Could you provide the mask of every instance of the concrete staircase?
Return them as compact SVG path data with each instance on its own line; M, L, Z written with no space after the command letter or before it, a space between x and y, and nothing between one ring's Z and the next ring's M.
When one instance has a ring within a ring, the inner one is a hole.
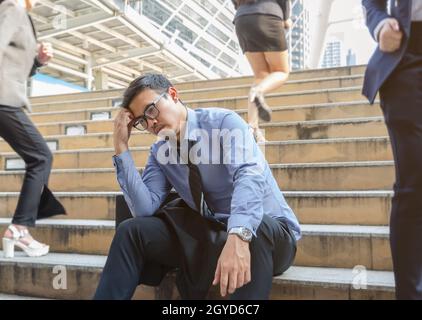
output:
M262 126L270 142L265 145L266 156L282 191L302 224L303 232L294 266L281 276L274 278L271 299L391 299L395 296L390 252L388 223L394 171L389 141L378 103L371 107L360 94L364 67L353 67L306 71L292 73L289 82L278 91L268 95L267 102L273 107L273 122ZM115 196L120 194L111 159L113 154L112 121L121 98L121 91L108 91L32 98L34 113L30 116L52 147L56 148L50 185L69 212L68 216L43 221L32 231L35 237L51 245L52 253L45 257L33 259L20 255L12 259L4 259L0 252L0 290L5 296L14 295L45 298L90 299L94 293L114 232ZM192 108L214 106L233 109L246 119L247 95L251 77L178 84L182 100ZM23 171L14 169L17 157L5 142L0 139L0 232L7 226L14 211L23 178ZM132 152L140 168L145 164L150 144L156 139L147 133L135 132L131 140ZM176 297L170 276L160 288L139 287L134 297L147 299ZM66 289L55 289L54 283L61 267L66 269ZM85 134L72 135L75 129ZM110 117L110 119L95 120L99 117Z

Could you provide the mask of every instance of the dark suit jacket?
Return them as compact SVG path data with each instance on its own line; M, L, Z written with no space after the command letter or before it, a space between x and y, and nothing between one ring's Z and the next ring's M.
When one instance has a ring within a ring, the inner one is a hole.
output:
M380 21L386 18L395 17L400 24L401 29L404 34L403 40L399 49L392 53L381 52L378 46L370 59L366 70L362 93L366 96L371 103L373 103L378 92L381 87L395 69L401 60L406 50L410 34L411 20L412 0L395 0L391 1L391 16L387 12L388 0L361 0L366 12L366 23L372 36L374 36L374 31Z
M215 220L211 219L203 219L199 213L193 210L179 197L177 193L171 193L169 195L155 215L165 221L176 238L179 244L180 268L176 270L176 283L181 299L205 299L212 284L218 259L227 239L226 225ZM158 286L166 274L173 269L156 263L150 262L144 265L142 284L150 286ZM116 198L116 228L122 221L133 217L122 195Z

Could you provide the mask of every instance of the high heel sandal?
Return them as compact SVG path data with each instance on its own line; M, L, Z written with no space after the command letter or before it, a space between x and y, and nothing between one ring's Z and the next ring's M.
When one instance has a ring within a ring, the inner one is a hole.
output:
M258 115L262 120L267 122L271 121L271 115L272 111L271 109L266 103L262 92L257 89L256 87L252 87L250 91L250 102L256 103L255 104L258 110Z
M48 254L49 250L49 246L41 243L33 239L28 245L21 240L29 234L29 232L27 229L23 230L18 230L15 226L11 225L8 228L12 233L13 238L3 237L2 241L3 245L4 257L7 258L14 258L15 245L22 250L30 257L37 257L42 256Z

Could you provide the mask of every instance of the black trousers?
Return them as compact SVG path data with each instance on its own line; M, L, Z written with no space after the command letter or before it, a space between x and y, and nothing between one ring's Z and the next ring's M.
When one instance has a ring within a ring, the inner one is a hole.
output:
M396 177L390 224L390 238L396 286L396 295L398 299L415 299L422 300L422 51L413 51L411 46L398 67L383 86L380 92L381 104L390 138L394 156Z
M26 163L26 171L18 202L17 207L12 222L13 224L24 225L30 227L34 226L37 219L49 217L58 214L64 214L65 211L61 204L55 198L47 187L49 177L52 165L52 155L44 139L21 108L16 108L5 106L0 106L0 135Z
M182 275L186 278L204 282L206 291L210 287L215 271L217 261L227 238L225 227L221 227L215 234L214 223L196 213L186 206L182 207L174 201L151 217L139 217L126 220L118 226L109 253L94 299L106 300L117 299L131 299L138 284L158 285L165 273L170 270L179 269L190 274ZM237 290L231 295L231 299L268 299L271 289L273 276L281 274L292 265L296 252L296 241L284 222L272 218L265 215L257 231L257 237L253 239L250 245L251 259L251 282ZM162 274L159 278L155 278L154 271ZM174 215L180 215L176 219L169 222L168 217L172 220ZM192 262L194 254L198 262ZM206 237L207 229L212 236ZM163 216L162 212L169 213L167 217ZM175 233L174 222L178 228ZM188 298L198 298L192 295ZM178 286L182 298L183 294ZM208 244L212 246L211 251Z

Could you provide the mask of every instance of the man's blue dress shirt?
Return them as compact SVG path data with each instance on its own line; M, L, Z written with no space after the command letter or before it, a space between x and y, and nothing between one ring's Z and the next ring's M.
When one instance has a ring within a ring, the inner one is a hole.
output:
M213 213L211 217L227 223L227 230L233 227L246 227L255 234L264 214L284 219L298 240L301 236L300 226L294 213L285 200L262 152L253 137L246 122L236 113L230 110L220 108L188 109L187 125L181 143L181 153L188 152L187 145L188 140L196 142L189 154L193 154L201 176L205 201ZM173 188L192 209L196 209L190 190L188 178L189 173L186 162L177 157L176 140L173 136L166 139L160 139L152 145L148 160L142 175L138 171L129 150L112 158L117 171L117 179L133 216L149 216L153 215Z

